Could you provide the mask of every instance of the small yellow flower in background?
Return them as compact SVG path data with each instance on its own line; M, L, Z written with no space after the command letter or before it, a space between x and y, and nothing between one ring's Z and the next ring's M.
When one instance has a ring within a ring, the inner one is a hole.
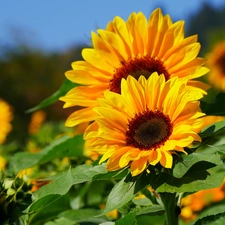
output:
M38 152L42 149L37 145L38 144L32 141L28 140L27 147L27 149L29 152L36 153Z
M38 111L37 111L32 114L30 124L29 122L29 127L28 129L30 134L34 134L38 132L36 131L38 131L45 120L46 118L46 113L42 110Z
M150 186L147 188L149 192L154 193L152 194L156 197L154 198L161 198L159 196L154 189ZM134 198L137 199L147 198L144 194L140 193Z
M18 177L24 180L25 181L31 180L30 179L31 174L32 175L34 171L33 168L29 168L21 170L18 174Z
M91 109L98 105L97 98L102 97L105 90L109 90L116 93L120 93L121 89L121 79L131 75L137 79L143 74L147 79L154 72L160 74L164 74L166 80L177 76L183 80L188 80L187 83L190 89L196 89L205 94L206 86L207 85L193 79L203 76L209 70L203 66L204 59L197 57L200 50L200 45L197 41L197 35L184 38L184 21L180 21L173 23L169 15L164 16L158 7L150 16L147 20L143 13L132 13L126 22L116 15L113 21L109 22L105 30L98 29L96 33L92 32L92 38L93 48L89 48L83 49L82 54L84 61L76 61L72 63L72 70L66 72L66 76L69 80L82 85L69 91L65 96L59 99L65 102L64 107L81 106L83 108L72 113L66 121L66 126L75 126L81 123L93 121L94 113Z
M208 59L207 64L210 69L210 72L208 76L208 79L211 84L215 86L214 87L220 91L221 91L225 92L225 41L216 44L210 54L209 53L207 57Z
M12 114L12 109L9 104L4 101L1 98L0 100L0 144L3 144L6 140L6 138L8 134L12 129L12 126L10 122L11 122L13 117Z
M40 178L34 177L35 171L35 169L33 168L27 168L22 170L18 173L18 177L24 181L27 185L31 185L30 190L32 192L34 192L43 186L51 182L51 180L46 180L42 178Z
M180 217L181 215L181 218L187 221L190 221L195 219L200 211L214 203L221 201L225 198L225 182L223 182L223 184L219 187L211 189L206 190L202 190L197 192L193 194L191 194L183 198L181 202L181 208L182 206Z
M200 127L202 127L202 123L199 123L198 119L206 114L200 112L198 99L202 98L202 93L190 91L187 87L186 82L180 80L176 77L166 81L165 76L159 75L155 72L147 80L143 75L137 80L131 76L128 76L127 80L123 79L121 85L121 94L109 91L104 92L105 98L99 99L100 106L93 109L96 113L95 121L86 129L84 138L90 141L89 149L103 155L99 163L108 160L106 166L107 170L111 171L130 166L131 173L134 177L147 169L148 165L155 165L159 163L166 168L171 168L173 161L172 154L177 151L185 153L184 148L188 146L194 141L202 141L196 131Z
M111 219L116 220L114 219L118 219L118 210L116 209L114 210L113 210L107 213L106 216ZM104 209L106 205L105 204L101 204L100 207L102 209Z
M31 185L32 184L31 192L35 192L36 191L43 186L48 184L52 181L44 180L38 179L40 180L36 180L32 181Z
M0 155L0 172L5 170L7 164L7 160L3 157Z

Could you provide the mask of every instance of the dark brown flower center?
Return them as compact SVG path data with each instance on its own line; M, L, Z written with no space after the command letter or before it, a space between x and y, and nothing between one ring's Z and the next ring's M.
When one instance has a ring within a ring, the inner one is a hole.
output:
M110 80L109 89L114 92L119 93L121 92L121 82L122 78L126 79L128 75L131 75L137 79L142 75L147 79L150 77L153 72L157 72L159 75L163 73L167 81L170 77L170 76L163 64L162 61L148 56L143 56L145 57L131 59L125 62L122 62L122 66L119 68L117 68L115 72L112 80Z
M168 139L172 133L173 127L171 123L170 118L166 115L164 115L161 111L155 110L157 111L146 110L145 112L134 115L136 116L131 120L130 120L128 125L128 129L126 133L126 142L128 146L131 146L143 150L156 149L163 145Z
M218 67L219 67L222 73L225 74L225 54L224 54L219 57L218 58L217 62L216 62Z

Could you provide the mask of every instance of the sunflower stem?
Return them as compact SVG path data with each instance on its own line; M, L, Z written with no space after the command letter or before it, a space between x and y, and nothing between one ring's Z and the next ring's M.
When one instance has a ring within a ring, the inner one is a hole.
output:
M167 225L178 225L178 217L179 215L177 211L177 202L176 193L171 193L163 192L165 193L160 193L160 195L162 202L164 205L166 217Z

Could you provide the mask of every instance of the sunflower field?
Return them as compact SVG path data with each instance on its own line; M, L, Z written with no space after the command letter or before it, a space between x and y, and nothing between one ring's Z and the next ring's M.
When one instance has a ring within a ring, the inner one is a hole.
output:
M160 8L155 8L148 17L141 12L132 12L126 20L117 15L106 26L91 33L91 46L80 46L73 50L67 52L62 56L55 54L48 57L40 51L33 52L25 46L20 46L19 51L1 56L1 73L5 75L0 86L0 225L179 225L224 225L225 218L225 23L204 35L186 34L183 20L173 22L170 15L164 14ZM38 82L33 80L29 73L35 68L40 75ZM192 17L192 22L197 26L196 17ZM44 77L47 72L50 78Z

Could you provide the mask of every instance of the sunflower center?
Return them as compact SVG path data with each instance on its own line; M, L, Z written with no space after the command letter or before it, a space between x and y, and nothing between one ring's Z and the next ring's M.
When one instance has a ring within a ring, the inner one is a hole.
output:
M119 68L117 68L112 79L111 81L110 79L109 90L118 93L122 92L121 91L121 79L124 78L126 79L128 75L131 75L137 79L142 75L147 79L150 77L153 72L157 72L159 75L163 73L167 81L170 77L170 76L163 64L162 61L148 56L143 56L145 57L131 59L125 62L121 62L122 66Z
M217 64L223 74L225 74L225 54L224 54L218 58Z
M134 115L136 116L131 120L130 120L128 125L128 129L126 133L126 142L128 146L130 146L144 150L154 149L158 148L164 144L172 133L173 127L172 125L169 117L161 112L157 110L156 111L146 110L145 112Z

